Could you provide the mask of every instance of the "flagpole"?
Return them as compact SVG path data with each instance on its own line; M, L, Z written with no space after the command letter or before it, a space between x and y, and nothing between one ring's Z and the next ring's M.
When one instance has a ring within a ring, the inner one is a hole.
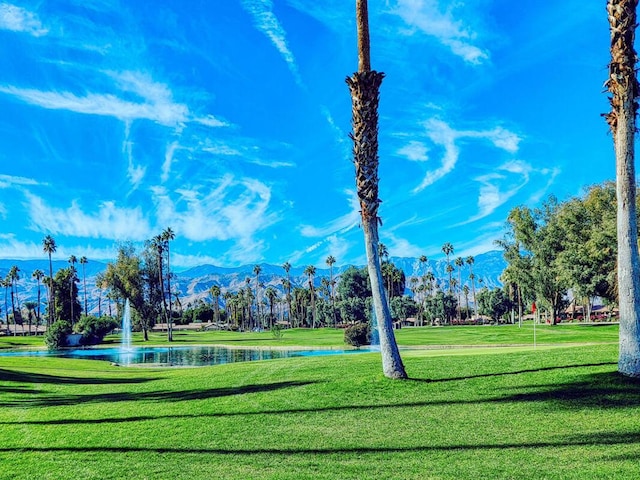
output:
M538 314L535 302L534 301L532 305L533 315L534 313L533 322L533 338L534 350L536 350L536 321Z

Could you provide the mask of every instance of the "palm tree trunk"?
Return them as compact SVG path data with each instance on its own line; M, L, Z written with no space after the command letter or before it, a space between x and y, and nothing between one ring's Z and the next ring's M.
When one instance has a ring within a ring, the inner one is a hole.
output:
M378 252L378 208L380 201L378 197L378 116L379 90L384 74L370 69L369 38L367 0L356 0L356 12L358 32L358 48L359 66L358 71L346 79L352 98L352 120L353 134L350 135L354 143L353 149L356 174L356 184L361 210L368 270L372 290L373 304L378 326L383 373L388 378L407 378L394 335L390 311L386 299Z
M49 259L50 272L49 279L49 284L48 288L49 292L48 309L49 309L48 328L52 325L54 321L55 303L55 299L53 291L54 283L53 285L52 262L51 251L48 255Z
M614 136L614 145L616 158L617 202L618 277L620 326L619 331L619 355L618 370L627 376L640 377L640 266L638 258L634 148L638 87L635 70L636 54L633 47L636 23L636 9L638 0L609 0L607 5L611 34L611 51L610 76L606 83L612 95L611 100L612 111L605 116Z
M167 315L168 321L168 341L171 342L173 341L173 330L172 326L173 322L172 311L172 307L171 284L170 279L171 275L170 264L170 250L169 241L167 241L167 281L168 305L168 311Z

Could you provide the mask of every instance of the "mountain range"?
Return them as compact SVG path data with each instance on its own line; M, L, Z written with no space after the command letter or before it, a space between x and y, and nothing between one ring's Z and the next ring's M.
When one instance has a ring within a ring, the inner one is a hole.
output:
M172 291L178 291L181 303L185 308L199 299L209 298L209 290L213 284L220 286L222 293L229 291L236 292L245 286L247 277L251 280L252 288L255 282L254 265L247 265L230 268L208 265L201 265L186 270L173 272ZM0 259L0 278L5 278L13 265L19 267L18 298L20 303L37 300L37 283L31 274L37 269L41 269L48 277L49 267L48 259L28 260ZM499 250L476 255L473 267L477 287L484 286L491 288L502 285L499 278L507 264ZM417 258L391 257L390 261L405 273L408 295L410 286L409 279L413 277L420 277L431 269L437 279L448 280L446 259L430 260L424 265ZM90 313L98 313L98 300L100 292L95 283L96 275L106 270L107 263L89 260L84 266L86 280L88 309ZM260 281L266 286L272 286L282 292L282 279L287 276L281 265L261 264ZM292 287L308 286L308 277L304 273L305 267L292 266L289 273ZM78 287L80 303L84 303L82 265L76 265L79 282ZM330 272L329 268L316 268L315 284L319 286L322 278L329 278ZM53 273L69 266L68 262L58 260L53 262ZM340 276L350 265L333 267L334 279L339 280ZM462 268L462 284L469 283L469 266L465 264ZM42 300L46 298L46 288L42 287ZM458 275L456 270L453 274L455 279ZM4 304L0 302L0 308L4 308Z

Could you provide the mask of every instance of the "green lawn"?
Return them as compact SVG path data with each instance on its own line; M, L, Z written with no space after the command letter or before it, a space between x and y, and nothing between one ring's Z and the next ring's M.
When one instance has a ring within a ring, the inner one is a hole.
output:
M402 353L411 381L390 381L381 375L378 354L299 358L195 368L170 369L113 367L103 362L44 358L0 358L0 479L84 479L341 478L409 479L414 478L638 478L640 468L640 383L616 374L617 345L608 343L617 336L617 328L555 327L555 340L534 351L532 347L440 350L408 350ZM479 344L478 338L489 338L488 345L520 343L501 337L502 327L481 327L461 329L440 337L448 328L414 333L442 345ZM600 345L561 346L559 337L575 344L584 335L584 342L606 342ZM415 344L409 329L398 332L401 344ZM285 332L301 340L315 332ZM315 345L332 345L328 338L322 338Z
M442 327L404 328L395 332L398 344L405 347L428 346L524 345L533 345L533 326L529 321L521 328L516 325L486 326L464 326ZM174 332L174 345L193 344L220 344L238 346L286 347L297 346L307 346L319 348L344 348L344 331L339 329L323 328L314 330L308 329L298 329L284 330L282 339L275 339L270 332L245 332L211 331L207 332L187 331ZM618 326L605 324L564 324L555 326L541 325L536 326L536 336L537 344L604 343L618 341ZM43 337L0 336L0 349L27 347L44 347ZM167 345L166 333L150 333L149 345ZM119 343L120 337L116 335L106 337L104 344L111 345ZM135 345L144 345L141 333L135 333L133 339Z

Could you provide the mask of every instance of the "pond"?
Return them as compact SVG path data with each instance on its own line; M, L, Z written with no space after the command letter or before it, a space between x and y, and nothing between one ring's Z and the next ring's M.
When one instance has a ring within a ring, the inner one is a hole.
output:
M297 357L364 353L374 351L369 348L365 348L349 350L309 350L232 348L221 346L182 346L180 347L150 347L114 348L89 348L54 351L39 350L23 351L10 351L0 352L0 357L5 356L53 357L64 358L87 359L107 361L126 366L142 365L153 366L204 366L231 363Z

